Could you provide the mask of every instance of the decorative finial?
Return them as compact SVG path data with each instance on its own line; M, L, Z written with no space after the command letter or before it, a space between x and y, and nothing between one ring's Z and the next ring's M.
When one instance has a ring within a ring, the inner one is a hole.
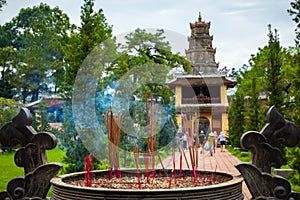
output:
M202 21L201 12L199 12L198 21L201 22Z

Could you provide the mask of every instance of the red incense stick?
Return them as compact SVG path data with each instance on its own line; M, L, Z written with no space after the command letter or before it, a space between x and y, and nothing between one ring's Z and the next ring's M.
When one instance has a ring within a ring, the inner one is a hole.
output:
M216 164L215 170L212 174L212 179L211 177L213 183L214 182L216 181L216 174L217 166Z
M84 159L85 176L85 185L86 187L90 187L92 186L91 173L91 163L90 156L88 153L87 155Z
M182 153L180 153L180 172L179 175L181 179L182 177Z
M150 184L150 175L148 166L149 162L148 157L148 153L144 153L144 160L146 172L146 176L148 184Z
M168 188L170 188L172 183L172 171L170 174L170 179L169 183Z
M176 178L176 171L175 158L175 148L173 148L172 156L173 158L173 166L174 180L175 185L177 183Z
M138 180L138 188L141 189L140 175L139 166L139 152L140 154L138 146L136 145L134 150L134 154L136 165L136 173Z

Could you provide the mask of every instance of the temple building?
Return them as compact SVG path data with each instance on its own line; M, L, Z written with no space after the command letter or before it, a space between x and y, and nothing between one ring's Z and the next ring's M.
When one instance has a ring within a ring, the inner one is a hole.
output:
M198 19L195 23L190 23L191 32L191 36L188 37L189 47L186 51L186 55L192 65L192 74L187 74L177 75L174 80L168 82L169 87L174 88L177 117L177 121L181 129L189 134L198 133L202 130L208 133L215 130L218 134L222 131L226 134L228 134L228 111L229 105L227 93L227 88L232 88L236 85L236 81L229 80L226 76L218 71L218 63L216 63L215 58L216 49L212 47L213 36L209 35L210 22L202 21L200 13Z

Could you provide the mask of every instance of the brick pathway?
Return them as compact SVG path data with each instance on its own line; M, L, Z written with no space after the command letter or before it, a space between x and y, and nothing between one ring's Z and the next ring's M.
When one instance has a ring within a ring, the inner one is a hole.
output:
M216 166L217 167L217 171L227 172L238 175L240 174L238 170L236 169L234 165L240 162L242 162L225 149L225 152L220 152L220 148L216 148L216 153L211 156L209 152L205 150L203 154L198 153L198 169L205 170L215 170ZM172 156L168 156L163 162L164 167L167 168L173 168L173 165ZM248 200L251 199L251 195L244 181L243 183L243 188L244 200ZM175 157L176 163L176 167L178 170L180 163L180 153L176 151ZM188 150L185 150L185 154L188 161L189 166L191 167L190 159L190 155ZM183 155L183 159L182 166L183 164L183 169L188 169L188 167L185 160Z

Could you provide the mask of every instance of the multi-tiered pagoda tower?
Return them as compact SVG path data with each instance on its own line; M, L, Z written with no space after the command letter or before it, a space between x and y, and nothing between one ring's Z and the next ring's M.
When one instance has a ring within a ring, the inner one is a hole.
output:
M217 73L218 65L215 61L215 57L216 49L213 48L212 45L213 36L210 36L209 32L210 26L210 22L207 23L203 21L202 20L200 13L198 19L199 20L194 23L190 23L191 32L191 36L189 37L188 38L189 44L189 48L190 49L186 50L186 55L188 59L192 62L193 70L193 74L197 75L204 74L215 74Z
M229 106L227 94L227 89L235 86L237 82L227 79L226 75L218 72L218 63L215 62L215 56L216 50L212 46L213 36L209 35L210 22L202 21L200 13L198 19L195 23L190 23L191 35L188 39L189 43L189 49L186 50L186 56L191 62L193 70L191 74L180 75L168 83L173 89L174 87L177 113L177 120L181 128L186 132L190 134L198 133L201 129L208 133L215 130L218 134L222 131L228 134L228 110Z

